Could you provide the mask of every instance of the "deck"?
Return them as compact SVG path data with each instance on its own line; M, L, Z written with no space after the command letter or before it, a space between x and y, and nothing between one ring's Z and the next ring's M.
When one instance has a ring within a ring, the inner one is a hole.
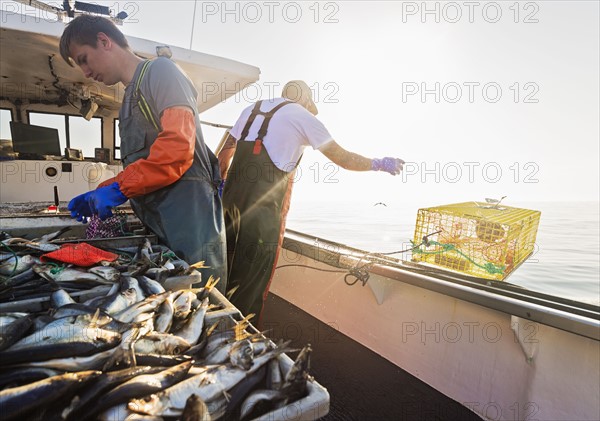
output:
M267 303L264 310L261 330L268 330L267 336L274 340L283 339L292 341L291 345L300 348L308 343L312 344L311 373L320 384L327 388L330 394L330 413L321 419L325 421L342 420L376 420L427 421L433 420L456 421L481 421L481 418L457 402L447 397L382 357L288 302L273 294L269 294Z

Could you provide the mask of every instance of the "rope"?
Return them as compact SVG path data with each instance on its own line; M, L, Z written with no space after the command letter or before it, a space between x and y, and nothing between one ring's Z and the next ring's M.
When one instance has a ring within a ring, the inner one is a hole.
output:
M11 278L15 273L17 269L18 265L18 257L17 253L13 250L7 245L3 243L0 243L3 247L7 249L13 256L12 256L15 260L15 262L12 270L8 278ZM9 258L5 259L2 261L7 260L11 258Z
M59 274L66 269L66 265L61 265L54 263L50 262L47 264L53 268L49 270L52 275L56 275Z
M344 279L345 283L350 286L354 285L360 280L364 286L368 280L370 275L367 270L362 270L367 266L371 265L370 263L359 267L355 267L348 270L349 271L331 270L323 269L312 266L299 264L290 264L278 266L275 268L277 269L289 267L301 267L315 270L323 272L334 273L341 273L345 274ZM351 276L357 277L354 282L349 282L347 278Z
M433 251L425 251L419 248L422 245L426 243L422 243L414 247L413 249L416 253L428 255L433 255L440 254L452 251L456 252L458 254L476 266L486 271L491 274L503 274L507 266L497 266L490 262L483 265L479 264L472 259L466 254L464 253L453 244L445 244L434 241L429 241L426 246L430 245L437 246L442 248L441 250Z
M372 266L374 262L369 262L361 266L358 265L368 256L376 257L403 253L418 249L422 245L429 245L431 242L427 239L431 236L439 233L442 231L438 231L429 234L423 237L423 241L419 244L403 250L385 253L372 253L368 252L362 255L356 265L347 271L331 270L322 269L307 265L293 264L284 265L276 267L276 269L288 267L303 267L324 272L337 273L345 273L344 281L348 286L352 286L360 281L364 287L370 278L369 270ZM349 277L355 277L354 282L348 281Z

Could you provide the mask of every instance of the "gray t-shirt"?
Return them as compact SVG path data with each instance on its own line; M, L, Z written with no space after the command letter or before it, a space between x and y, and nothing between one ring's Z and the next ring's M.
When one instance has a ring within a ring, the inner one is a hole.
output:
M140 91L148 103L151 109L156 115L154 116L158 124L163 111L168 108L179 106L187 106L197 115L197 104L196 99L198 94L192 83L189 79L174 62L167 58L163 57L157 57L149 66L140 84ZM135 89L135 85L144 63L143 62L138 65L131 84L128 85L125 92L124 105L131 101ZM123 120L128 117L131 111L131 107L127 106L123 106L120 111L119 119Z

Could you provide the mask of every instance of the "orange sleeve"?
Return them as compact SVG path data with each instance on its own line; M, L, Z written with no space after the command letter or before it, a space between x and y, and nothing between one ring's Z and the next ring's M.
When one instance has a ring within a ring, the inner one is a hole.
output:
M164 111L161 118L162 130L151 147L147 158L135 161L116 176L121 192L128 197L135 197L150 193L175 182L190 168L193 162L196 133L195 119L191 110L180 108L169 108Z

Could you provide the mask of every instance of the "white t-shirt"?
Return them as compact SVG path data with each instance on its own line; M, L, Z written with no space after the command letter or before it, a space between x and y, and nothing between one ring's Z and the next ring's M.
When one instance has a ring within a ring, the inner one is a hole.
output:
M263 140L263 145L274 164L283 171L289 172L294 169L306 146L310 145L314 149L318 149L333 140L332 136L321 122L300 104L292 103L284 106L275 112L267 129L267 134ZM241 134L255 105L253 104L244 110L230 132L233 137L240 141ZM245 140L255 142L259 130L264 120L264 116L259 114L254 121ZM261 105L261 111L268 112L286 99L280 98L270 100L264 100Z

